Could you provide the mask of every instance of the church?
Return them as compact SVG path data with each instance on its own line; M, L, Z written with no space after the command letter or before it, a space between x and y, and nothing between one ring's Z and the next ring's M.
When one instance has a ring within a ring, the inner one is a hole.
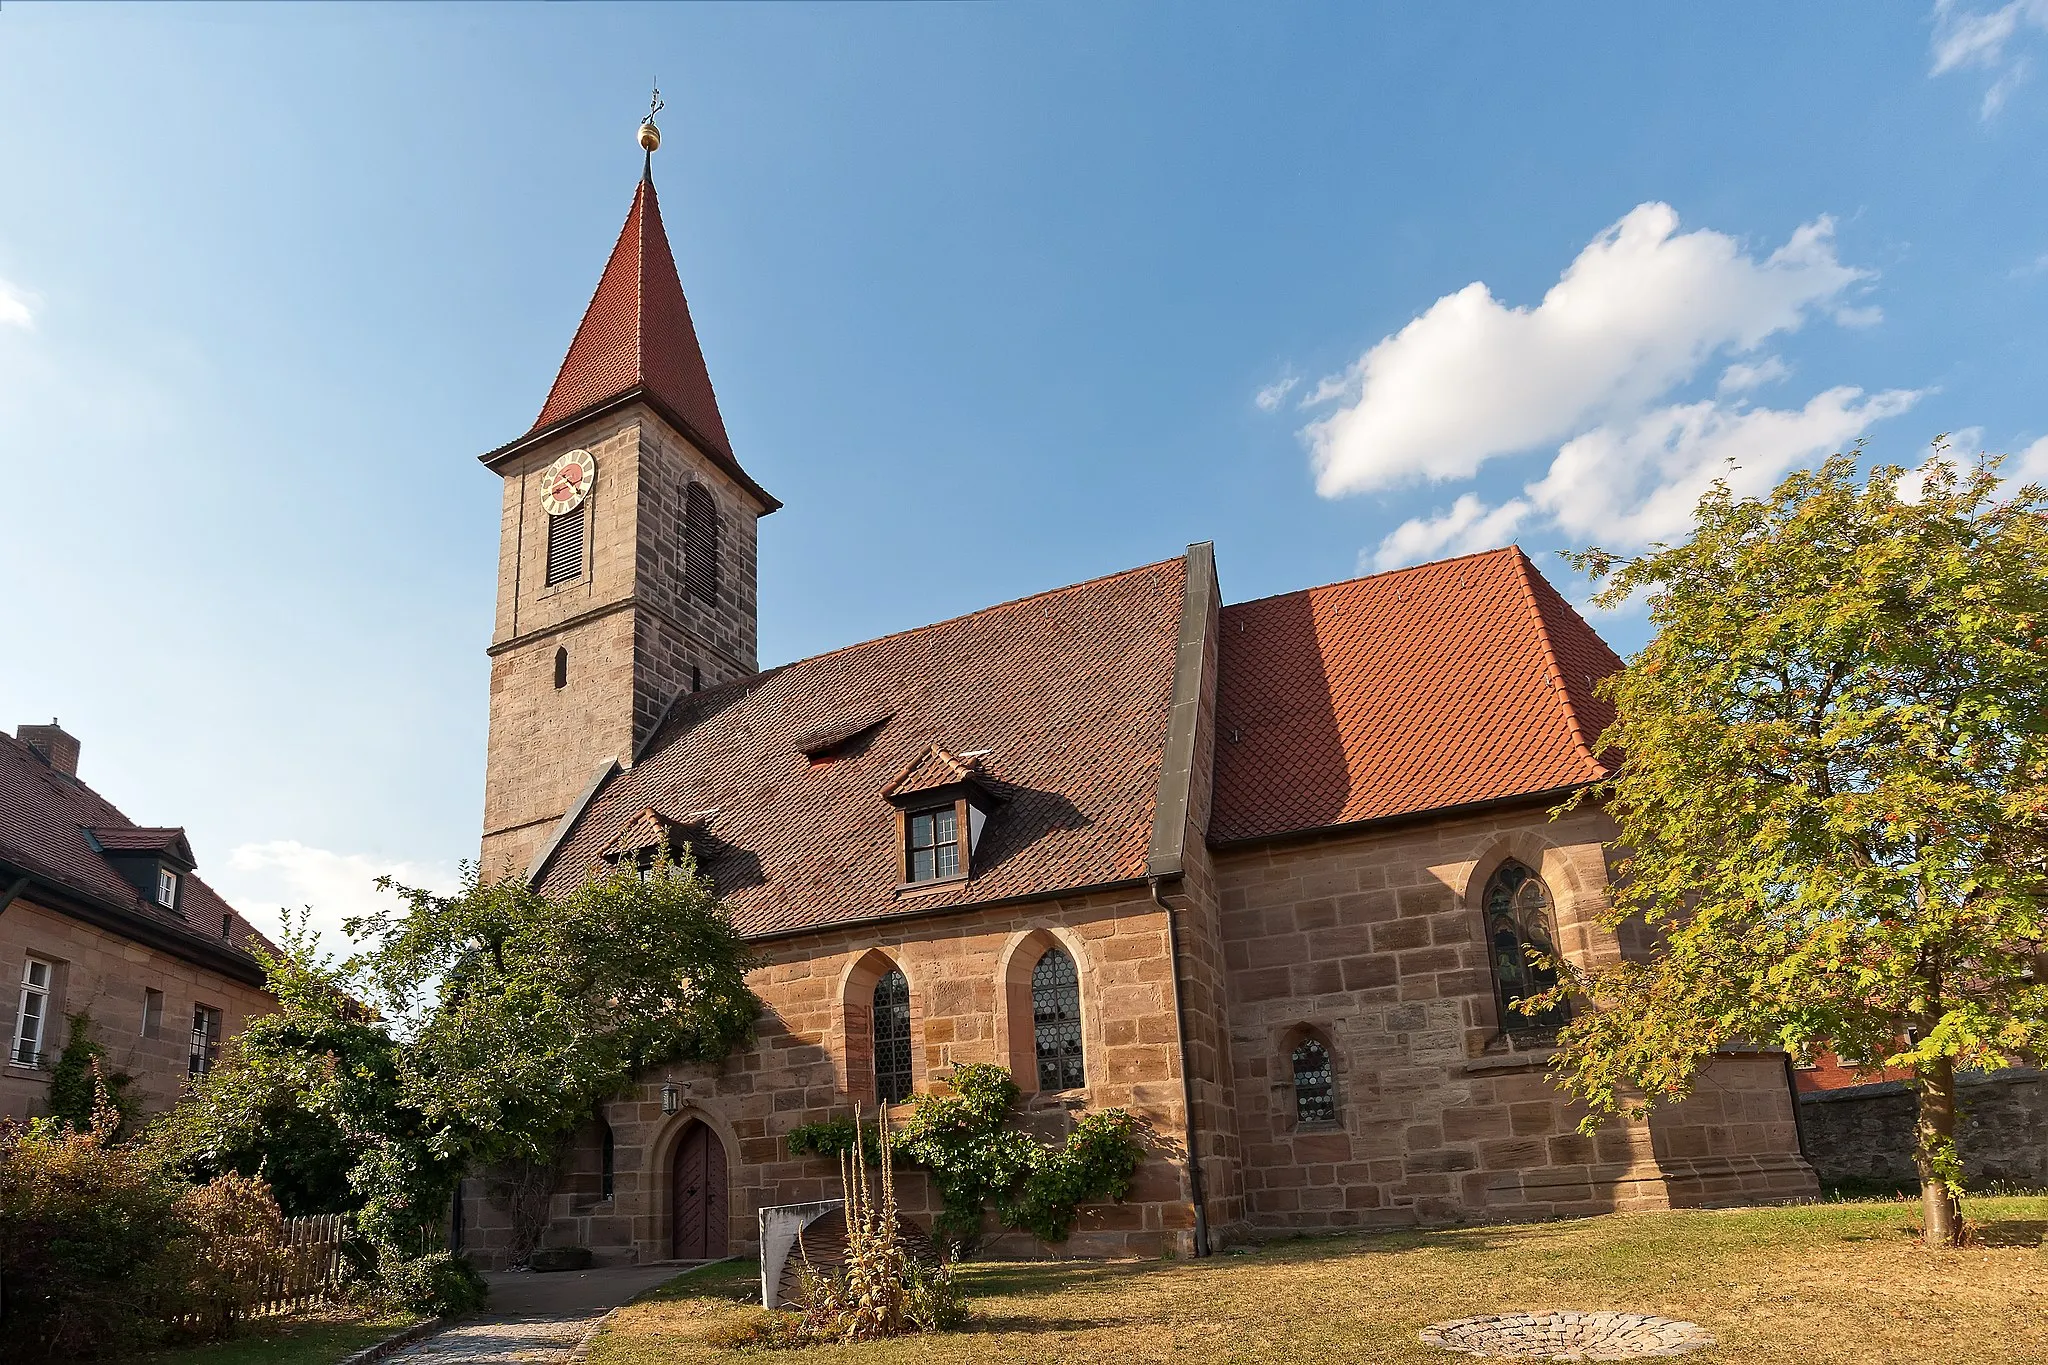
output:
M1558 802L1605 772L1594 743L1610 716L1593 687L1618 658L1514 546L1252 601L1225 602L1213 545L766 670L757 664L756 526L780 506L732 450L661 218L650 164L559 373L530 431L480 458L503 483L482 860L560 892L610 863L688 846L750 945L762 1011L755 1041L720 1065L654 1068L582 1135L556 1197L548 1244L590 1247L600 1263L706 1259L753 1249L759 1209L835 1196L833 1164L788 1151L792 1126L907 1102L970 1061L1009 1066L1033 1130L1056 1137L1076 1113L1118 1105L1145 1121L1149 1149L1127 1201L1088 1209L1060 1248L1002 1240L1016 1254L1195 1256L1264 1235L1780 1200L1818 1192L1801 1147L1788 1058L1771 1050L1719 1055L1687 1102L1580 1135L1581 1112L1545 1078L1557 1023L1504 1007L1545 984L1531 948L1590 964L1646 950L1604 928L1614 826L1597 808L1551 818ZM459 1209L465 1247L484 1265L502 1264L507 1212L474 1180Z

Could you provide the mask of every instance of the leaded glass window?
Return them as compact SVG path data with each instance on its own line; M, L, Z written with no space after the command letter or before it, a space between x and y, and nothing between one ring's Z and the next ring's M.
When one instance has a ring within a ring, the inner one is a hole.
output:
M1078 974L1072 957L1057 947L1048 950L1033 970L1031 982L1040 1091L1057 1091L1081 1088L1085 1085Z
M1302 1124L1333 1122L1336 1116L1332 1066L1329 1051L1318 1041L1312 1038L1304 1040L1292 1050L1292 1062L1297 1122Z
M1569 1009L1562 1004L1532 1016L1516 1008L1518 1002L1553 988L1559 979L1555 968L1535 962L1534 953L1555 960L1551 897L1541 878L1525 866L1513 860L1503 863L1488 883L1484 901L1491 960L1503 1030L1514 1033L1552 1032L1569 1020Z
M910 1009L907 980L899 969L892 969L877 982L873 995L872 1024L877 1102L885 1104L899 1103L909 1098L912 1090Z
M957 877L960 872L957 812L954 805L912 814L908 821L907 880L913 883Z

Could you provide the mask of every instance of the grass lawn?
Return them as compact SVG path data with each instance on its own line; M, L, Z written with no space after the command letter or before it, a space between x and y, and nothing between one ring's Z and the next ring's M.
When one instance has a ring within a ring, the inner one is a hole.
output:
M995 1362L1282 1362L1291 1365L1471 1359L1423 1347L1415 1333L1432 1320L1519 1309L1611 1309L1654 1313L1700 1323L1722 1344L1688 1360L1760 1362L2001 1362L2036 1365L2048 1360L2048 1196L1972 1199L1966 1211L1983 1244L1952 1253L1917 1247L1918 1205L1910 1202L1833 1203L1783 1208L1622 1215L1572 1222L1292 1240L1197 1262L1055 1262L972 1264L962 1269L974 1321L961 1333L852 1347L810 1348L789 1360L991 1365ZM590 1365L646 1365L737 1360L704 1340L712 1324L751 1311L734 1300L752 1289L752 1266L728 1264L686 1276L620 1313L594 1344Z
M411 1316L363 1316L339 1313L311 1314L288 1318L264 1318L245 1324L239 1335L228 1341L182 1349L164 1350L127 1358L131 1365L330 1365L421 1320Z

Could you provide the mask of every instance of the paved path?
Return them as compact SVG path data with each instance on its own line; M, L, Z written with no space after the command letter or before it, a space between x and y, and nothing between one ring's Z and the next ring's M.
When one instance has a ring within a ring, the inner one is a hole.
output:
M559 1365L605 1313L690 1268L675 1265L610 1267L578 1272L489 1274L492 1291L488 1315L467 1321L406 1348L385 1359L405 1365Z

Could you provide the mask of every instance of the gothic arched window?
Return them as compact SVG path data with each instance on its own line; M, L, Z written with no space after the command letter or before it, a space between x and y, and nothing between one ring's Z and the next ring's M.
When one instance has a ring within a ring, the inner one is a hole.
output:
M1305 1038L1292 1050L1291 1058L1297 1124L1333 1122L1336 1117L1336 1109L1331 1058L1323 1044L1314 1038Z
M1039 1084L1040 1091L1057 1091L1081 1088L1085 1084L1078 973L1072 958L1063 950L1054 946L1043 955L1032 972L1031 987Z
M714 497L703 484L694 482L687 486L684 503L684 534L685 578L690 595L708 603L715 603L718 595L720 518Z
M1569 1018L1569 1008L1561 1004L1532 1016L1514 1007L1518 1002L1553 988L1559 980L1556 968L1536 963L1533 954L1554 960L1557 956L1554 940L1551 896L1541 879L1526 866L1511 860L1503 863L1490 879L1484 897L1487 937L1502 1027L1512 1033L1549 1032L1563 1025Z
M568 653L565 647L558 647L554 657L554 678L553 685L558 690L566 687L568 680Z
M872 1007L873 1052L877 1101L883 1104L901 1103L910 1096L912 1089L910 1004L907 980L901 970L893 968L880 978L874 989Z

